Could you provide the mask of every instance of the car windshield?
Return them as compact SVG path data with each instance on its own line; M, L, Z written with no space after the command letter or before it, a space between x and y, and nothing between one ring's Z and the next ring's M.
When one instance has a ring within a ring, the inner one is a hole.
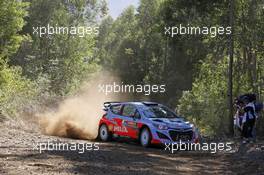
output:
M175 113L168 108L164 106L160 105L151 105L147 107L144 111L144 113L145 113L147 117L152 118L179 118Z

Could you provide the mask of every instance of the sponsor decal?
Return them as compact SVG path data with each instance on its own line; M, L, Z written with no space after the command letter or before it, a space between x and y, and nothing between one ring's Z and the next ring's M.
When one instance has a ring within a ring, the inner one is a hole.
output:
M120 127L122 126L114 126L113 131L118 132L123 132L127 133L128 132L126 127L124 126Z
M128 121L123 123L125 124L124 125L131 128L137 129L138 127L137 128L137 123L136 122Z

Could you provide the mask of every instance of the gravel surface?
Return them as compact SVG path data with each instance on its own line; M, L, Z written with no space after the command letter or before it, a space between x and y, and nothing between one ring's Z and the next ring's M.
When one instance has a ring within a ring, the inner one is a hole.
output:
M221 174L264 174L264 142L260 141L254 144L243 145L237 144L233 144L234 152L222 152L214 154L203 152L183 151L172 154L161 147L143 148L135 142L124 140L119 140L106 143L91 141L69 139L43 135L39 130L36 124L29 122L18 122L14 120L0 120L0 174L92 174L111 174L115 175L132 174L150 175L163 174ZM50 150L40 151L40 144L51 143L54 145L63 143L71 146L72 150ZM76 149L84 145L88 145L88 149L82 153L81 149ZM72 147L73 145L77 145L77 147Z

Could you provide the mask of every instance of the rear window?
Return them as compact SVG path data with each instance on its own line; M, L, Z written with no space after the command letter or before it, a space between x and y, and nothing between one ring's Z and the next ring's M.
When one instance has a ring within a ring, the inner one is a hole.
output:
M121 109L122 105L121 104L119 105L114 105L110 107L110 110L115 114L120 114Z

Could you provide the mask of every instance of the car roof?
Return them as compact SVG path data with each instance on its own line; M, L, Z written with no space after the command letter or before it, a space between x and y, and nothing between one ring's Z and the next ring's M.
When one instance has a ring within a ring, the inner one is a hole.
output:
M132 102L127 101L129 102L105 102L105 104L115 105L124 104L130 104L137 105L138 107L138 105L142 106L142 105L146 106L153 105L159 105L159 103L146 101L139 102L135 101L130 101Z

